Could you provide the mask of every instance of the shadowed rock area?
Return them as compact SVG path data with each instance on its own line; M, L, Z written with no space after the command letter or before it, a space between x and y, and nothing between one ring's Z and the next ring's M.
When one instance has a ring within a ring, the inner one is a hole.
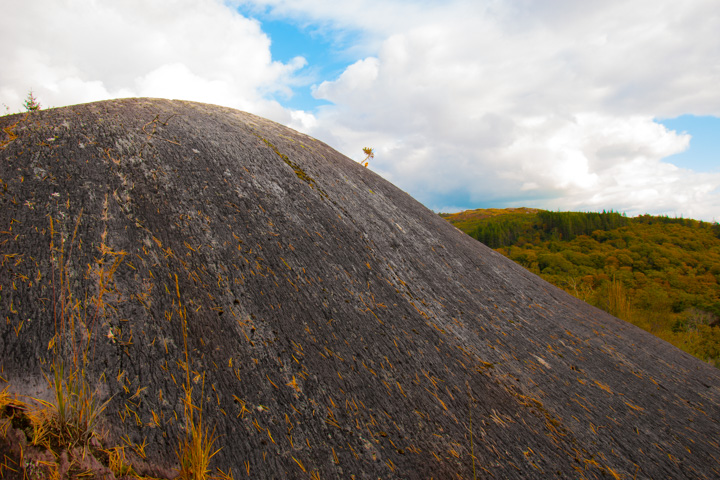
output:
M383 179L315 139L256 116L226 108L182 101L128 98L0 118L0 349L3 377L16 392L50 397L43 377L54 357L48 346L54 338L70 362L73 334L80 345L90 331L88 378L103 400L112 398L103 416L108 438L142 447L145 462L171 468L178 463L174 452L183 427L184 342L182 312L186 312L190 379L197 404L203 396L203 420L220 435L212 465L239 478L587 478L720 478L720 372L647 333L567 295L464 234ZM63 298L77 317L74 327L62 313Z

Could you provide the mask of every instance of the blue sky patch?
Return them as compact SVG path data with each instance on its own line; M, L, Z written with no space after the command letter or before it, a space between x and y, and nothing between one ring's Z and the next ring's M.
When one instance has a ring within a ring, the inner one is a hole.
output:
M681 133L686 132L692 136L689 148L685 151L665 158L664 160L679 167L693 170L699 172L711 172L715 173L720 171L720 118L712 116L704 116L684 115L676 118L655 121L670 129Z
M293 87L294 95L290 98L276 98L282 105L288 108L314 112L319 106L331 104L330 102L312 97L312 88L327 80L334 80L351 64L358 60L349 56L345 49L346 44L353 38L352 32L344 32L340 35L333 35L316 27L303 25L286 18L278 18L270 13L263 13L255 11L244 11L240 7L239 12L247 17L256 19L261 25L261 29L271 40L271 54L273 60L288 63L298 56L305 58L307 65L297 73L302 82Z

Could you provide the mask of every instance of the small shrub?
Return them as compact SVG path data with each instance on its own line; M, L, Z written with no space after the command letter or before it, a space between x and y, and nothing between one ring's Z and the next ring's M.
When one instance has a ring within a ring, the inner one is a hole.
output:
M369 163L370 159L374 158L374 151L371 147L367 147L362 148L363 152L366 156L360 163L365 167L367 168Z
M26 111L31 112L37 111L41 109L41 105L31 89L29 92L27 97L23 103L23 107L24 107Z

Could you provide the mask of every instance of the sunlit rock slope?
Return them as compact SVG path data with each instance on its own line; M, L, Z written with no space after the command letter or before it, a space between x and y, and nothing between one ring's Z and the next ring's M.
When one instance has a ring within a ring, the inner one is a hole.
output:
M53 360L52 337L70 363L74 344L89 345L88 377L103 399L112 398L103 418L109 437L144 446L146 461L171 466L183 423L182 387L186 380L182 312L186 312L190 379L196 404L203 396L204 421L220 434L212 468L231 469L236 478L578 478L720 478L720 372L645 332L578 301L468 237L391 184L317 140L256 116L226 108L179 101L129 98L0 118L0 349L3 377L15 391L48 396L44 372Z

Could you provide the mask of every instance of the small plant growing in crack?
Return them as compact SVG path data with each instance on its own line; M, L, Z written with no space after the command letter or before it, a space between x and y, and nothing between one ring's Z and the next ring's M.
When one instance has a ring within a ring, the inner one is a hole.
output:
M201 402L197 405L193 400L193 390L190 375L191 370L187 339L188 335L187 312L181 300L177 275L175 276L178 305L176 310L181 320L184 349L184 364L185 382L183 386L184 396L183 400L185 425L184 436L180 437L177 453L180 464L179 480L205 480L218 477L210 475L210 459L219 452L220 448L214 450L214 446L218 438L215 429L210 429L203 421L204 373L202 377Z
M369 160L374 158L374 152L373 148L368 147L364 147L362 150L366 157L360 162L363 166L367 168L369 164Z

